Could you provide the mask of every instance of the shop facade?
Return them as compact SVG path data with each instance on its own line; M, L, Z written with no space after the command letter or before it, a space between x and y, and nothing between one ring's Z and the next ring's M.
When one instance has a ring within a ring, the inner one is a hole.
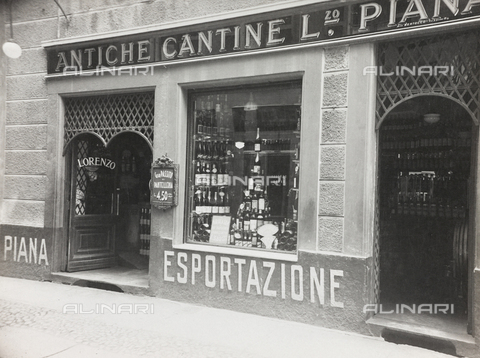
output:
M287 2L197 18L194 14L179 22L159 21L147 27L133 26L95 33L93 23L86 33L73 35L79 20L92 21L92 14L66 10L67 18L55 17L56 25L66 36L47 36L25 51L26 61L40 55L44 58L33 75L11 60L4 64L6 83L2 185L1 268L3 275L74 283L77 279L116 285L123 290L296 321L370 335L425 334L425 324L415 318L427 314L427 336L447 342L458 355L478 351L480 285L477 225L478 127L480 108L480 51L477 2L415 1L402 3L381 1L366 3ZM124 277L134 273L143 283L116 280L115 274ZM147 11L148 4L137 4L134 11ZM451 336L437 328L446 325ZM110 279L101 273L110 268ZM26 24L19 18L18 29ZM111 10L98 9L100 15Z

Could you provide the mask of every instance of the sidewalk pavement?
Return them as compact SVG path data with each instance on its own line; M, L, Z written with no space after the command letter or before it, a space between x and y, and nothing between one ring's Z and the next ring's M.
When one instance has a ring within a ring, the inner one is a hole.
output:
M96 357L100 358L155 357L197 357L248 358L319 357L323 358L338 357L427 358L451 356L415 347L385 342L382 338L364 336L293 322L149 297L132 295L90 288L10 278L0 277L0 358L57 358Z

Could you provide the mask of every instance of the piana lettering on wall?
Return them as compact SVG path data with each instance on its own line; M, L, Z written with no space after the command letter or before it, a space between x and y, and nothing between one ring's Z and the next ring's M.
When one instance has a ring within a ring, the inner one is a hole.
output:
M289 268L287 264L253 259L237 258L209 255L202 255L195 253L177 252L166 250L164 256L163 279L167 282L177 282L181 284L203 284L209 288L218 288L222 290L234 291L284 299L290 298L296 301L308 300L312 303L318 303L325 306L326 288L329 287L329 305L333 307L344 308L344 303L340 301L337 296L341 286L341 279L344 275L343 270L339 270L310 267L306 268L297 264L291 264ZM308 288L309 298L305 294ZM330 281L327 287L326 278Z
M473 15L475 11L478 12L479 0L411 0L407 1L391 0L381 0L376 2L372 2L356 5L360 8L355 12L360 14L359 31L369 31L369 26L373 24L377 26L385 26L388 28L395 28L408 27L449 20L460 17Z
M28 241L25 237L17 238L17 236L4 236L4 261L24 262L30 264L36 264L41 265L42 263L48 266L49 265L48 261L46 245L45 239L41 239L39 246L37 238L29 238Z

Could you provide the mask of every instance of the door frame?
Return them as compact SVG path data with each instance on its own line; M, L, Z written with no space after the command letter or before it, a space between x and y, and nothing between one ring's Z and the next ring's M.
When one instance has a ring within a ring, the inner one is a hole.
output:
M110 267L116 265L115 242L117 214L117 208L118 204L115 195L115 177L113 178L112 187L112 193L111 212L108 214L94 214L76 215L76 181L75 176L78 170L76 159L77 152L76 145L82 136L99 139L97 136L91 133L82 133L77 136L69 143L65 157L67 157L65 169L65 189L66 193L64 202L65 208L65 221L66 225L65 236L65 271L71 272ZM103 250L99 249L77 254L77 249L82 250L79 246L79 241L83 235L94 235L99 234L107 235L107 245ZM75 221L81 221L83 225L79 230L76 226ZM75 258L74 254L80 256Z
M378 180L381 174L379 158L382 150L379 145L380 139L380 132L382 125L388 114L404 102L420 97L433 96L444 98L451 101L451 105L463 107L472 122L471 138L470 177L468 184L469 198L467 198L468 212L467 265L468 269L467 278L467 324L466 329L468 334L474 336L475 319L474 304L475 295L474 286L474 271L476 258L475 253L478 246L478 241L480 236L477 235L479 228L476 222L476 216L479 211L479 201L480 197L476 197L479 190L478 178L480 178L480 156L479 152L480 146L480 129L477 120L473 117L464 104L455 99L444 95L433 93L422 94L411 96L398 103L394 104L384 115L381 121L376 124L377 152L377 162L376 166L377 180L377 187L375 191L376 199L375 213L376 221L380 210L379 198L380 194ZM381 267L379 259L378 265L374 269L375 284L378 285L378 293L381 289L380 274ZM378 251L381 255L380 241L381 231L379 226L375 233L374 245L378 245ZM381 304L380 295L378 295L376 303Z

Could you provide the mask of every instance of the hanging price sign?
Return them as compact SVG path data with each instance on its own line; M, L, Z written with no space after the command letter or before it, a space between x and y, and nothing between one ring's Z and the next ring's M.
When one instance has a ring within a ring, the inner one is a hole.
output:
M173 164L167 165L155 165L156 163L152 167L152 174L150 187L151 191L151 195L150 199L152 205L160 209L167 209L177 205L177 171L178 166Z

